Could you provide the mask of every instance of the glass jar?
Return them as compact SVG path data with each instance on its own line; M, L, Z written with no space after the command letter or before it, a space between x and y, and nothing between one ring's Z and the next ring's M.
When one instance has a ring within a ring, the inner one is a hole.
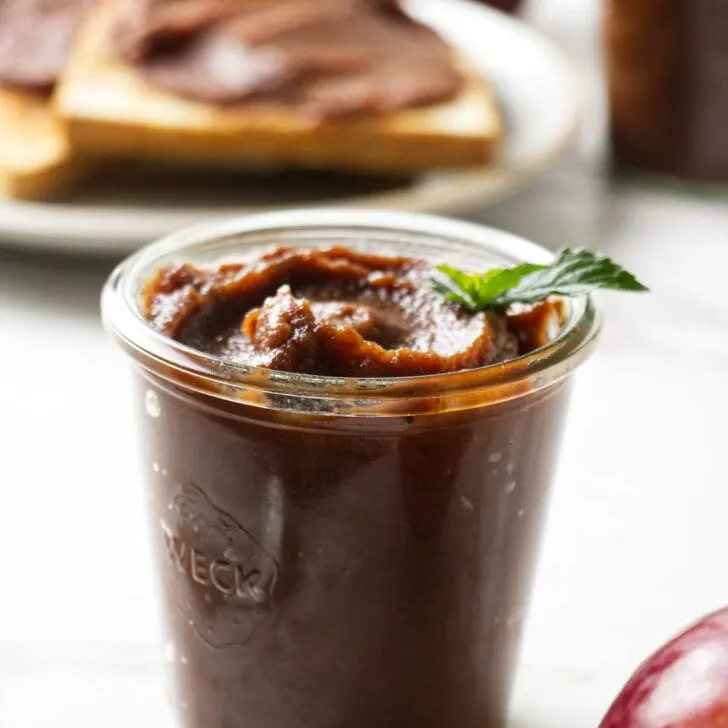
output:
M457 373L393 379L352 379L293 374L230 364L179 344L154 331L139 314L139 288L158 267L180 260L202 265L245 256L273 244L307 248L341 244L364 251L421 257L472 268L551 259L547 251L505 233L434 217L357 211L301 211L261 215L181 233L138 252L113 272L102 297L106 327L135 364L139 424L168 638L172 644L175 705L184 728L358 727L477 728L503 726L539 536L565 414L571 371L585 358L599 326L591 299L571 301L565 329L545 348L507 363Z
M728 114L728 4L720 0L606 0L605 37L612 140L615 159L619 164L684 179L709 182L728 182L728 137L725 133L725 120Z

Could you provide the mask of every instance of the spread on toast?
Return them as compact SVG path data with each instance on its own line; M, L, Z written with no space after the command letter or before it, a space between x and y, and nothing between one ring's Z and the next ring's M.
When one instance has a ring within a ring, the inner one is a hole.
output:
M281 107L319 118L383 114L412 107L427 106L455 98L464 84L449 45L432 30L407 17L394 0L195 0L130 0L125 4L112 32L112 44L119 58L137 68L154 86L181 96L218 105L239 104Z
M51 91L68 60L72 51L75 34L86 12L92 4L92 0L0 0L0 85L42 92Z

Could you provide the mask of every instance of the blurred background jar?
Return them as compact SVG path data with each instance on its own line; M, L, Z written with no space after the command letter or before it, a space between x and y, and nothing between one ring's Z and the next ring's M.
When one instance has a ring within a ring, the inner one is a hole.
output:
M728 0L606 0L605 29L606 61L610 110L612 149L616 164L684 179L706 182L728 182Z

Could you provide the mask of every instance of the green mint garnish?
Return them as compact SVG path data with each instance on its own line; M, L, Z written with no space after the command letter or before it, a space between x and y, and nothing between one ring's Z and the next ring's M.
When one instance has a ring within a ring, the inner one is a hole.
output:
M560 251L553 263L546 265L524 263L510 268L494 268L482 274L467 273L445 264L436 267L437 273L433 278L434 289L450 300L460 304L475 312L490 308L503 308L515 303L535 303L546 300L550 296L576 297L588 294L598 288L623 291L642 292L650 290L629 272L607 257L588 250L567 248Z

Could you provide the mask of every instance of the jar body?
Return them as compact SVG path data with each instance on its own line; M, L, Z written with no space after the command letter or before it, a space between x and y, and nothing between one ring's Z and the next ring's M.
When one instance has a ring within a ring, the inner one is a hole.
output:
M504 727L510 687L547 495L564 418L569 381L518 398L461 411L385 417L331 417L302 412L277 412L194 393L141 371L138 392L151 511L152 538L157 547L167 634L172 645L175 706L183 728L386 728L499 728Z
M145 283L160 267L185 261L207 266L258 255L271 244L310 248L342 244L365 252L402 255L478 270L525 261L547 263L553 255L529 242L495 230L430 216L351 210L275 212L185 231L139 251L113 272L103 293L102 308L106 327L134 364L153 542L156 548L176 708L182 728L504 728L513 671L547 496L562 429L572 372L588 355L599 329L599 317L590 298L570 300L564 326L540 350L496 365L438 375L384 379L321 377L265 369L216 358L166 337L148 325L139 308Z
M612 140L616 162L628 166L690 180L728 183L728 139L723 131L728 109L728 5L719 0L606 0L605 38Z

